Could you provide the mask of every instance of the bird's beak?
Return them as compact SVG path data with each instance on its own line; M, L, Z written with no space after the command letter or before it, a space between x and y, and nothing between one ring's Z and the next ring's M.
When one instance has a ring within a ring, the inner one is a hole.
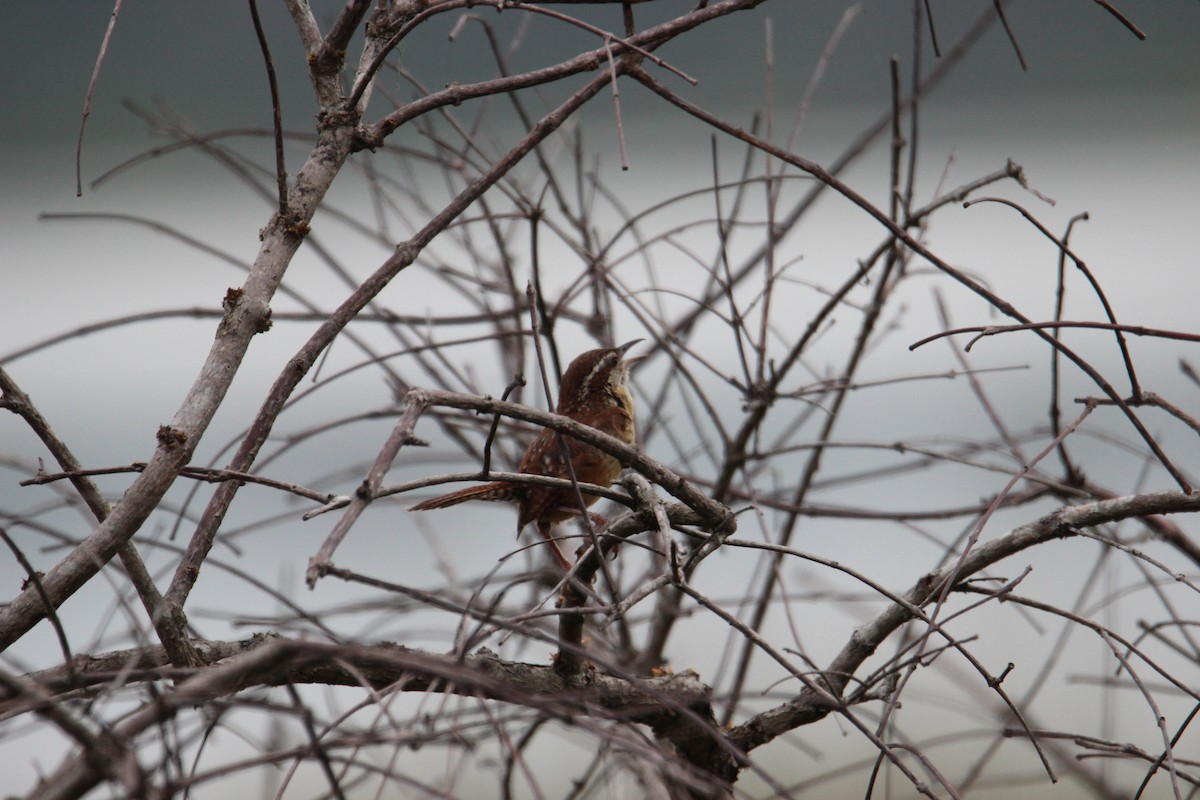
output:
M623 355L631 348L635 345L645 340L640 338L637 338L617 347L616 349L620 351Z

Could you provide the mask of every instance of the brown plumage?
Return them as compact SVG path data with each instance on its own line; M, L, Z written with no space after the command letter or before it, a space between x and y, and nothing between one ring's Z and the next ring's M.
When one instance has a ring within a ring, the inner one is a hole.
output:
M571 362L562 378L556 412L632 444L635 440L634 403L628 387L629 368L639 359L623 359L625 352L640 340L635 340L616 348L603 348L583 353ZM444 508L470 500L517 502L518 506L518 531L534 521L539 532L551 545L555 555L565 570L571 563L563 556L551 532L558 523L583 514L574 488L561 488L497 481L435 497L410 507L410 511ZM525 452L518 468L520 473L570 479L571 473L563 456L564 445L577 481L604 486L611 484L620 474L621 464L617 459L590 445L564 434L561 439L553 429L543 428ZM585 505L590 506L598 499L596 495L582 494Z

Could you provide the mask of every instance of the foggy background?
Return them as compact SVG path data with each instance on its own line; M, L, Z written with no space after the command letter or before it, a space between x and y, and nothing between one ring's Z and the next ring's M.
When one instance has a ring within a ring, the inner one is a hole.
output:
M244 3L126 3L95 93L83 151L84 197L74 197L74 151L84 97L110 10L104 3L7 3L0 60L0 359L86 466L122 465L149 457L158 425L169 422L208 350L215 320L165 320L99 332L14 360L11 354L80 325L144 311L202 306L214 309L243 273L231 264L127 220L43 220L45 212L132 215L168 225L244 263L253 257L272 206L197 151L167 152L92 187L90 182L149 148L168 144L121 102L168 111L199 131L270 128L270 104L261 56ZM1071 243L1098 276L1122 322L1196 332L1195 300L1200 289L1200 4L1151 0L1120 5L1149 38L1140 42L1094 2L1011 3L1007 14L1030 70L1023 72L1001 26L994 24L964 64L923 102L918 205L936 192L1016 161L1053 206L1005 188L1057 235L1077 213L1089 213ZM697 104L745 126L766 101L765 40L769 20L774 52L774 142L784 142L821 53L848 3L784 1L728 18L656 53L702 82L695 88L659 75ZM824 165L889 106L889 58L911 68L911 3L865 1L828 65L793 147L798 154ZM595 170L635 210L710 182L710 133L627 81L621 95L630 170L621 172L611 98L602 94L579 119L600 158ZM1056 250L1009 209L986 205L942 212L927 237L935 252L986 281L1036 320L1050 317ZM308 504L287 504L251 487L238 498L227 529L280 512L280 520L214 556L307 604L348 602L367 593L325 581L313 593L302 587L302 570L336 516L298 523ZM910 403L855 410L839 429L844 439L921 439L979 427L980 415L966 388L923 384L909 390ZM395 581L420 585L443 548L399 508L379 506L339 551L339 564L385 570ZM242 373L196 456L219 465L282 365L315 324L279 322L252 347ZM41 516L61 489L18 486L44 452L19 419L0 415L0 520L40 518L82 537L91 529L84 516L59 509ZM489 77L495 70L477 26L467 25L449 42L454 15L430 25L402 51L403 64L431 87ZM801 226L785 246L813 266L850 264L873 249L883 234L840 199L828 197L813 224ZM190 620L210 638L241 638L257 628L236 617L280 610L250 586L206 568ZM279 76L285 128L308 133L315 111L294 30L280 6L264 1L260 6ZM394 419L382 418L294 449L274 468L311 485L327 466L368 464ZM892 586L928 565L931 552L891 552L866 531L832 525L804 549L854 562ZM903 331L862 378L947 369L945 343L909 353L904 346L938 330L928 293L914 292ZM1144 385L1178 401L1195 400L1195 388L1177 373L1180 356L1200 362L1192 344L1131 341ZM546 18L530 21L512 68L553 63L591 40ZM319 214L313 232L356 276L368 275L391 250ZM125 646L104 636L116 610L98 585L91 585L63 607L95 650ZM388 409L391 391L375 376L304 400L315 417L336 417L341 408ZM58 761L32 738L1 743L5 788L21 788ZM492 562L512 545L471 531L498 509L462 507L456 550L468 568ZM446 301L435 282L413 270L384 292L379 303L398 314L419 314ZM1047 357L1031 336L988 339L976 346L977 366L1043 367ZM1007 414L1026 408L1029 423L1045 417L1045 386L1015 370L989 382ZM287 282L328 310L348 293L303 247ZM45 624L4 655L9 669L35 669L56 663L52 634ZM878 204L888 189L886 138L845 179ZM943 48L992 2L935 2L931 4ZM344 211L374 221L362 187L348 169L329 199ZM485 351L462 348L462 360L497 394L507 380ZM978 300L949 292L958 326L998 321ZM712 654L700 636L672 653L673 661L710 675ZM348 619L342 636L386 639L386 618ZM447 468L448 443L436 440L429 456L393 481ZM271 168L270 140L245 137L223 143ZM24 573L7 553L0 555L0 601L16 593ZM61 555L20 527L12 528L43 570ZM145 536L182 546L191 530L162 517ZM640 25L694 3L662 0L634 8ZM619 31L620 10L565 7L561 9ZM1133 486L1137 463L1096 466L1112 485ZM875 500L883 508L926 505L908 486ZM1110 341L1096 334L1087 355L1108 370L1117 364ZM203 505L181 481L168 498L194 515ZM500 31L518 29L521 16L478 9ZM447 645L432 623L428 641L406 634L405 644L437 648ZM362 475L327 475L329 491L347 491ZM1098 318L1099 309L1077 290L1075 317ZM131 478L120 475L99 480L114 500ZM391 74L380 85L402 99L412 91ZM1194 442L1171 454L1195 471ZM686 266L667 263L684 291L691 285ZM968 475L981 496L1003 484ZM289 169L294 175L306 146L289 148ZM375 119L388 104L381 90L366 117ZM742 153L726 141L721 155L736 164ZM499 127L484 134L511 141L516 132ZM1052 582L1078 578L1066 573L1032 578ZM173 563L166 553L150 560L152 569ZM280 295L275 312L300 308ZM639 379L655 385L653 363ZM935 65L926 45L924 69Z

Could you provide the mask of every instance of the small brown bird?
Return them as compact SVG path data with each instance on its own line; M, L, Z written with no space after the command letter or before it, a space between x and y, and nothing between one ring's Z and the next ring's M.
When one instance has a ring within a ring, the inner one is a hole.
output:
M571 362L562 378L556 412L631 444L635 443L634 401L628 385L629 370L640 358L624 359L626 351L641 340L637 339L615 348L602 348L583 353ZM550 544L556 557L566 571L570 566L551 533L558 523L583 514L575 489L496 481L432 498L411 507L410 511L444 508L470 500L517 502L518 506L518 533L528 522L536 522L538 531ZM564 433L561 439L553 429L543 428L523 455L518 469L520 473L570 479L572 470L576 481L607 486L617 478L622 468L617 458ZM584 493L584 504L590 506L597 500L597 496ZM570 472L564 459L564 448L572 466Z

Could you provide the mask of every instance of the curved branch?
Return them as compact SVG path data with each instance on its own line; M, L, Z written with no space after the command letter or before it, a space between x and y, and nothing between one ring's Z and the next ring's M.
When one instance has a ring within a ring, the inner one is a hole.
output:
M700 516L703 526L726 537L736 529L736 524L728 508L699 491L684 478L657 461L647 456L638 448L569 418L518 404L470 394L430 389L413 389L406 400L407 405L442 406L476 411L489 414L500 414L551 428L581 440L617 458L624 464L633 468L693 510Z
M894 603L873 620L855 630L850 640L824 670L824 681L836 693L841 693L864 662L900 626L914 618L909 606L921 607L937 598L947 578L962 581L1004 558L1041 543L1074 535L1077 529L1143 516L1200 511L1200 494L1164 491L1115 498L1076 506L1065 507L988 541L977 544L960 564L951 563L922 577L902 596L903 603ZM835 709L823 695L805 688L792 700L762 713L730 731L729 736L738 748L748 752L793 729L822 719Z

